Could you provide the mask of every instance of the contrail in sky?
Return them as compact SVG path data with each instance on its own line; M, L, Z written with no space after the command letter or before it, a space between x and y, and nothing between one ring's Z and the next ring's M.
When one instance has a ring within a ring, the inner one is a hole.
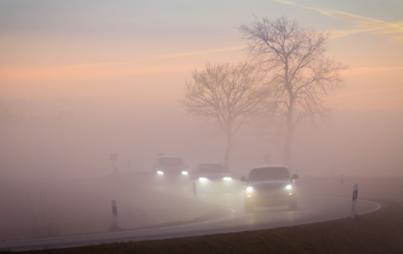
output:
M339 37L346 36L350 34L365 32L370 32L380 34L392 34L397 35L401 41L403 38L403 26L399 23L395 23L387 22L382 20L365 17L354 14L336 10L316 8L298 4L297 3L281 0L274 0L274 1L285 4L316 11L331 18L346 22L352 23L362 28L358 29L349 30L341 31L335 31L335 37Z

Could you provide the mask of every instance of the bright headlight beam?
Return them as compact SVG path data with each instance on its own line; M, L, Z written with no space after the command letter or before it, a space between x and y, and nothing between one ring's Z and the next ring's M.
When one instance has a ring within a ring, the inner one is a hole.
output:
M188 175L188 172L186 171L182 171L181 174L184 175Z
M286 188L287 189L289 190L292 189L292 185L287 185Z
M199 180L204 182L208 180L208 179L204 177L200 177Z
M246 188L247 193L248 192L252 192L253 191L253 187L250 186Z
M233 179L230 177L224 177L223 180L227 181L231 181Z
M157 174L162 175L165 173L162 171L157 171Z

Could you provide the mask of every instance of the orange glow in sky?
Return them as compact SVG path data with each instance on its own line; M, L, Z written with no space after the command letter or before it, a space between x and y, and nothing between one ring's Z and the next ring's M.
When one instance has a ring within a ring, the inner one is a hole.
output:
M403 108L403 33L402 20L398 20L397 2L387 1L380 6L362 10L345 0L339 3L312 1L301 1L295 2L278 0L274 1L261 1L243 6L230 6L231 14L222 10L219 4L211 11L213 3L187 4L180 6L158 6L143 3L117 4L101 1L95 7L87 2L70 4L49 2L30 4L18 1L1 2L0 52L0 99L15 100L47 100L56 98L83 99L91 101L114 100L145 104L162 103L173 104L181 96L184 84L190 79L192 69L202 69L206 62L219 63L247 60L246 43L234 27L253 21L253 16L275 18L280 14L299 21L304 26L329 32L333 35L329 42L329 56L350 67L342 73L347 85L330 99L336 107L347 108ZM389 16L379 11L380 7L388 9ZM379 95L375 106L370 96ZM211 18L203 19L208 14Z

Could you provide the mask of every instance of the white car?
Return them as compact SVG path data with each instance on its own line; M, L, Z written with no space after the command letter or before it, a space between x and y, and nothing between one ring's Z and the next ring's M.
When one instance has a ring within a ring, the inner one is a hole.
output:
M229 168L222 164L218 163L202 163L204 164L199 164L195 172L193 172L193 179L202 182L210 182L208 181L220 182L218 181L228 182L233 180L232 175L232 174Z
M290 210L297 210L297 198L295 184L294 186L295 179L298 179L298 175L294 174L291 178L288 168L285 166L261 166L251 169L248 178L242 177L240 180L246 182L244 197L245 212L249 213L253 212L253 208L257 206L278 205L288 205Z
M189 174L188 168L184 163L182 159L182 158L174 156L161 156L159 157L158 157L154 165L154 169L157 175L164 176L188 176Z

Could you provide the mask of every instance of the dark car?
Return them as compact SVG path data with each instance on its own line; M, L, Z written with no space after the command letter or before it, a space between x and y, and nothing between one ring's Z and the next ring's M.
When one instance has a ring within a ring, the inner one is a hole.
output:
M253 212L253 208L258 206L279 205L289 205L290 210L297 210L298 206L297 201L295 185L293 184L298 175L294 174L291 178L287 166L260 166L254 168L250 171L248 179L242 176L241 180L246 182L244 199L245 211L247 213Z
M232 181L232 175L230 169L224 165L219 163L201 163L203 164L199 164L195 172L192 173L194 180L197 180L201 182L214 181Z
M171 176L180 175L186 176L189 174L188 169L188 168L184 163L182 159L182 158L174 156L161 156L157 158L157 159L154 166L154 169L158 175L164 176L165 175Z

